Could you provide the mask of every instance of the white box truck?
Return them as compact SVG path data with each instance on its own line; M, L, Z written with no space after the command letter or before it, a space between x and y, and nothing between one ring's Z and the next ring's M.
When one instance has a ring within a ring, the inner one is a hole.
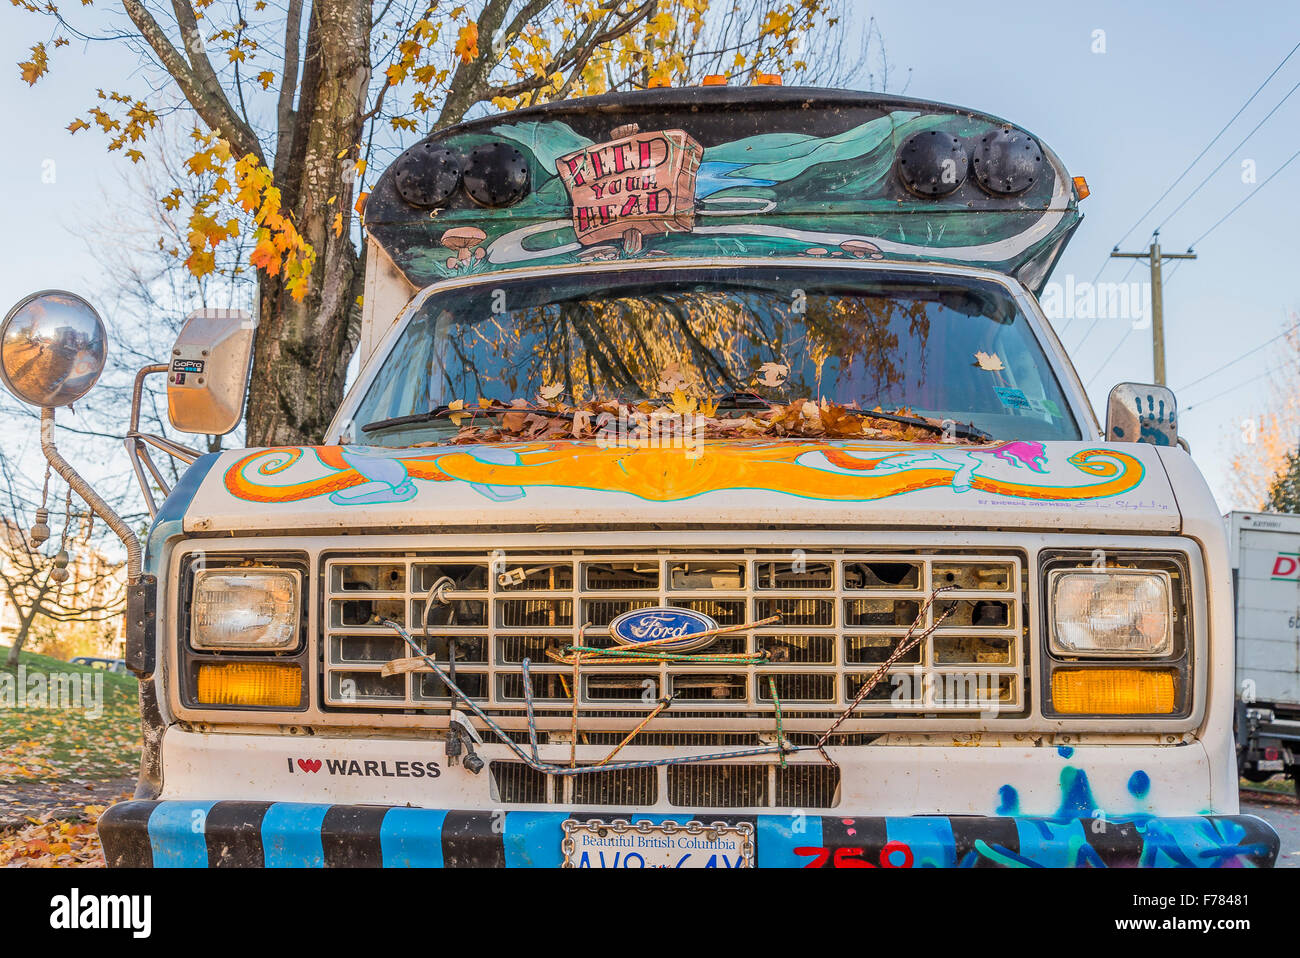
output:
M1230 539L1235 601L1238 757L1241 774L1250 781L1262 782L1282 772L1300 786L1300 541L1300 515L1234 512L1225 517Z

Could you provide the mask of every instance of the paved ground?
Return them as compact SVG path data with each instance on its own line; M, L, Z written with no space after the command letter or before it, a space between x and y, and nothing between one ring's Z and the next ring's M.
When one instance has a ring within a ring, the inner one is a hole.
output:
M1241 793L1241 809L1243 813L1255 815L1269 822L1277 832L1281 840L1281 846L1277 867L1300 868L1300 804L1293 794L1269 794L1243 789Z
M55 818L74 821L84 818L81 809L88 805L100 806L111 804L131 795L135 786L135 778L121 778L107 780L56 782L0 783L0 829L22 827L33 819L48 814Z

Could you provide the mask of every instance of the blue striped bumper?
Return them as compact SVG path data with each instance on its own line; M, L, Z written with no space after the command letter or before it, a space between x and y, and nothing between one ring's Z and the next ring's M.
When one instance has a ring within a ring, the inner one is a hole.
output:
M108 808L98 824L108 865L121 867L559 867L564 821L570 818L661 822L669 817L683 823L691 814L450 811L407 807L250 802L128 801ZM1268 824L1253 816L1142 817L1123 821L971 816L861 817L794 815L729 815L703 813L700 821L751 822L754 827L755 861L759 867L1272 867L1279 851L1279 839Z

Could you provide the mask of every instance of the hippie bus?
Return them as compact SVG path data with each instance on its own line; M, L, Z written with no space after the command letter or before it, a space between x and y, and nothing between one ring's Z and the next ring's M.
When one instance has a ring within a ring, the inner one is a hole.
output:
M1233 618L1227 545L1211 492L1178 437L1175 397L1163 386L1117 385L1103 426L1037 298L1079 221L1086 184L1028 131L981 112L893 96L804 88L714 86L599 96L478 119L429 136L398 157L365 200L366 278L358 373L321 444L206 453L140 431L137 400L126 445L154 519L141 543L56 451L53 410L86 392L102 367L103 327L85 301L61 291L27 298L5 320L5 384L42 410L43 447L55 467L125 539L130 566L127 665L140 678L145 750L135 799L110 807L99 824L107 859L115 866L306 865L673 867L1272 866L1279 842L1267 823L1239 812L1233 734ZM170 422L183 433L226 434L241 420L255 324L245 314L202 312L187 321L170 359L139 374L166 374ZM189 464L172 489L151 457L160 450Z

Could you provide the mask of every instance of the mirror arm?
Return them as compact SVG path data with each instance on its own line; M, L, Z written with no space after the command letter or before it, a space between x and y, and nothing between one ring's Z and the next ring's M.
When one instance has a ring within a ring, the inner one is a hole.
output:
M152 364L141 368L137 373L134 380L129 428L127 434L127 442L142 440L150 444L187 464L193 464L203 453L163 437L140 432L139 425L142 400L143 382L148 375L169 371L168 364ZM157 476L157 471L151 467L151 471Z
M151 517L156 517L157 506L145 472L146 468L165 498L171 489L144 445L148 443L188 465L197 460L202 454L198 451L160 436L139 432L139 425L144 379L151 374L170 371L167 364L151 364L140 369L134 379L129 429L125 441L125 448Z
M142 441L149 444L188 465L194 462L204 454L200 451L157 435L145 433L132 432L126 437L130 440Z
M41 410L41 448L50 465L111 529L121 539L127 550L127 572L128 584L133 585L140 581L142 574L142 552L139 539L129 526L91 487L61 455L54 442L55 410L44 406Z
M144 497L146 506L151 519L156 518L157 510L157 505L141 464L141 459L149 457L147 451L142 449L139 441L129 435L124 441L126 452L139 486ZM165 497L169 491L164 483L159 483ZM150 460L150 472L156 475L157 471Z
M138 371L134 379L128 434L135 434L139 432L139 423L144 379L151 374L169 371L169 366L165 364L153 364L145 366Z

